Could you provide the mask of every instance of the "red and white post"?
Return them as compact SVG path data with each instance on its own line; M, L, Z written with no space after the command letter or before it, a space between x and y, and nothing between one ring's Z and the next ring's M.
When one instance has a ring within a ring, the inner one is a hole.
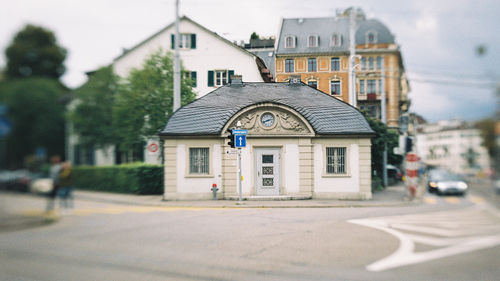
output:
M413 153L407 153L406 156L406 183L409 193L411 199L415 198L418 182L418 158L417 154Z

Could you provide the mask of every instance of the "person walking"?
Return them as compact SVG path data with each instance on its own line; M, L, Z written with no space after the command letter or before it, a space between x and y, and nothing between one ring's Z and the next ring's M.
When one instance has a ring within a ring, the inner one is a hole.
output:
M54 210L54 206L55 202L58 192L60 186L59 182L60 178L61 164L61 159L59 155L55 155L51 157L51 166L49 171L49 175L53 182L53 187L49 195L47 203L46 211L49 212Z
M64 162L61 167L61 170L59 174L59 183L60 187L58 191L59 196L61 201L60 200L60 205L62 209L64 215L70 213L73 206L73 198L72 194L73 188L73 175L71 166L70 162Z

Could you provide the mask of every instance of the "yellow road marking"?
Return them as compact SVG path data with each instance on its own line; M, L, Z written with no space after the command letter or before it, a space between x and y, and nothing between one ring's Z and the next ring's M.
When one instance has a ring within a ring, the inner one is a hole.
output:
M436 204L437 202L436 198L434 197L424 197L424 202L427 204Z
M445 197L445 199L448 203L455 204L459 203L460 201L461 200L455 197L451 197L447 196L449 197Z
M477 196L471 196L467 199L470 199L468 200L474 203L479 204L480 204L484 203L485 200L481 197Z

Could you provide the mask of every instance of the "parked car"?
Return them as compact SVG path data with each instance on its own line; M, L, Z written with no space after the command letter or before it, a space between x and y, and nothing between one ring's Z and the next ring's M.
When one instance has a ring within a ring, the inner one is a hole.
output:
M500 195L500 179L498 179L494 181L494 187L497 194Z
M53 189L53 180L50 178L39 178L32 181L31 181L29 186L29 190L31 193L40 194L49 194Z
M387 174L388 182L389 185L397 184L398 182L402 181L402 176L403 176L400 170L396 166L388 164L389 165L386 165Z
M468 186L466 182L462 176L455 174L443 169L434 169L429 171L428 176L428 191L432 193L443 194L456 194L463 195L466 193Z
M8 170L0 171L0 189L7 190L26 192L28 191L28 187L31 180L34 175L27 170L14 170L12 171Z

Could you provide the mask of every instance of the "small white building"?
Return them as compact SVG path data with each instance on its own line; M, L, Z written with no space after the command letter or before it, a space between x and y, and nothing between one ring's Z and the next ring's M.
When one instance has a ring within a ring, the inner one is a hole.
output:
M218 198L229 199L238 198L237 154L227 153L233 150L228 145L228 129L236 127L237 121L241 122L241 129L248 130L246 147L241 149L242 197L267 196L293 199L316 198L355 199L371 199L371 138L374 134L363 115L356 108L293 79L288 83L242 83L240 79L234 78L231 84L217 89L203 97L179 109L169 120L160 136L165 142L165 178L164 199L169 200L187 200L208 199L212 197L211 187L216 184L219 189Z
M480 130L475 128L472 124L457 120L444 120L434 124L421 124L416 137L417 152L422 162L428 165L446 168L455 173L472 175L482 171L486 171L491 166L487 149L482 144L482 139L480 135Z

